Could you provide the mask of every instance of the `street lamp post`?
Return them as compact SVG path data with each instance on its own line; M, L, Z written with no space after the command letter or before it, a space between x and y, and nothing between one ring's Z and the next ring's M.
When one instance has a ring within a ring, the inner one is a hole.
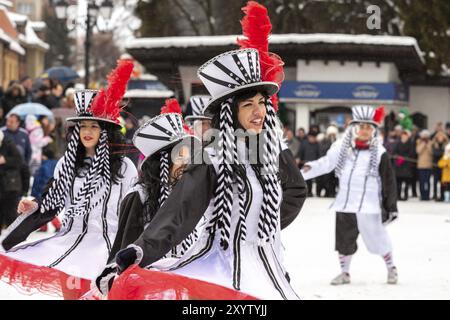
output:
M90 65L89 58L89 54L91 45L91 41L92 29L96 26L97 22L97 16L99 12L105 20L109 20L111 16L113 7L111 0L104 0L98 5L97 3L100 1L92 0L87 0L87 12L83 27L84 27L86 31L85 36L85 53L84 51L85 59L85 88L89 88L89 69ZM57 18L62 19L67 19L67 10L70 4L65 0L59 0L55 5L55 9ZM75 18L74 29L78 24Z

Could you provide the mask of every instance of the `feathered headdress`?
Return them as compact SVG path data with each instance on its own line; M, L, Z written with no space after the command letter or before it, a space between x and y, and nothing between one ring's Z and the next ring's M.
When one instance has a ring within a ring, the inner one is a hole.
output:
M373 119L376 123L381 124L385 117L385 110L384 106L378 106L380 107L376 108L374 114Z
M182 110L180 105L177 99L173 98L171 99L166 99L165 104L161 109L160 115L161 114L174 113L178 114L182 117ZM188 134L193 134L192 130L183 122L183 127L184 131Z
M241 49L250 48L258 49L259 54L261 73L261 81L267 81L274 82L281 86L281 84L284 79L284 74L283 67L284 63L281 58L277 55L269 52L269 37L272 29L272 25L266 7L254 1L249 1L246 6L242 9L245 14L244 18L241 21L243 35L247 38L238 39L237 42ZM275 111L278 111L278 100L276 95L272 96L272 101Z
M128 59L118 60L118 66L107 76L108 87L97 94L93 101L91 107L87 110L92 113L94 117L107 119L120 125L119 117L121 109L120 107L120 103L124 95L134 66L132 60Z

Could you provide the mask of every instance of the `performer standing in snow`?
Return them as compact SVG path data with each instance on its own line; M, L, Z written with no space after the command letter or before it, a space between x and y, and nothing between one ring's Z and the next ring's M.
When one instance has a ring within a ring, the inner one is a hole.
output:
M387 283L396 284L398 279L397 270L393 262L391 241L383 225L388 223L397 218L397 193L395 176L390 159L378 135L378 128L383 119L384 111L382 107L376 110L369 106L356 106L352 108L353 118L345 134L344 138L335 142L325 156L315 161L306 163L302 171L304 178L309 179L334 171L339 180L339 191L332 208L336 211L336 251L338 251L342 273L332 280L331 285L350 284L350 277L349 270L352 257L357 249L357 237L360 232L367 249L372 253L381 255L385 262L388 272Z
M281 64L279 58L271 56L265 51L248 48L224 53L212 59L199 68L198 74L213 98L206 109L213 112L213 127L219 131L218 144L206 148L206 164L193 165L184 174L144 232L134 244L118 252L116 259L119 273L136 263L143 267L147 266L187 277L206 281L235 289L262 299L299 299L289 283L289 279L282 263L282 251L280 239L280 230L288 226L298 215L306 196L306 187L290 151L281 141L281 131L278 127L276 112L270 97L278 91L279 84L273 81L280 78ZM207 223L194 246L175 262L162 258L165 253L188 236L203 216ZM266 8L251 1L246 8L247 16L244 23L250 19L253 26L270 26ZM258 147L247 142L245 138L236 138L233 131L239 128L253 135L250 140L258 138L263 140L258 159ZM269 29L265 28L266 46ZM250 41L255 38L244 33ZM262 64L269 69L259 69Z
M128 61L119 61L119 67L108 76L109 86L106 91L81 90L75 93L75 99L77 110L77 117L66 119L75 123L66 152L56 166L54 177L50 182L48 191L43 195L41 204L30 200L21 200L18 210L21 214L7 231L8 233L1 245L7 250L6 257L13 259L0 259L2 275L8 274L8 267L11 261L21 261L33 264L22 270L22 283L39 286L44 286L55 279L45 279L47 267L58 269L68 275L90 280L94 279L105 265L117 232L118 220L118 207L123 197L137 175L136 167L128 158L124 158L117 150L117 145L123 144L123 138L118 120L120 101L134 65ZM23 245L16 245L26 239L29 234L51 220L64 209L64 217L62 229L52 237Z
M210 143L211 137L211 123L212 117L205 114L206 107L211 99L211 96L193 96L190 98L190 102L192 110L192 115L190 115L185 118L185 122L193 129L195 136L202 140L206 144Z

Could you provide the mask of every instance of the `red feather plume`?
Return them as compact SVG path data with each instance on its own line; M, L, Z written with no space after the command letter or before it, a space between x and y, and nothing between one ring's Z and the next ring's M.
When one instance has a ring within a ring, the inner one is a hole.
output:
M180 105L177 99L173 98L172 99L168 99L165 101L165 105L161 108L161 110L160 114L175 113L180 114L178 115L182 116L182 110ZM193 131L183 121L183 128L186 133L192 135Z
M385 115L385 111L384 106L379 106L375 111L373 119L376 123L381 124L384 119Z
M257 49L259 53L261 73L261 80L264 81L276 82L280 87L283 80L284 80L283 61L279 56L268 51L269 45L269 38L272 27L266 7L254 1L249 1L246 6L242 9L245 15L241 22L243 34L246 38L238 39L237 42L241 49L250 48ZM278 111L278 100L275 94L272 98L273 105L276 111Z
M125 93L127 85L134 67L132 60L128 59L121 60L118 60L118 66L107 76L108 86L106 89L100 91L96 96L89 111L96 117L112 120L119 124L120 110L121 112L120 103Z
M182 114L182 110L177 99L173 98L171 99L167 99L165 100L165 104L161 109L161 114L172 113L177 113L181 115Z

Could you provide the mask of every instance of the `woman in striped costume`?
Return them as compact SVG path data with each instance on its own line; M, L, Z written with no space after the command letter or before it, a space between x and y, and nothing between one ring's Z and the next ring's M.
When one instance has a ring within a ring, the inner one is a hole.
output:
M212 97L207 107L213 114L212 124L216 131L214 143L205 148L203 163L190 166L141 236L129 247L118 252L115 260L119 274L133 264L215 284L263 299L299 299L290 284L288 275L283 265L280 231L291 223L297 216L306 197L306 186L290 151L282 142L276 111L270 98L278 91L279 85L262 76L259 53L254 48L227 52L214 58L200 67L198 74ZM166 252L192 232L202 217L206 221L197 241L181 258L175 261L162 257ZM149 291L155 292L152 282L146 282ZM134 285L132 276L128 275L129 285ZM190 288L185 288L178 296L183 296ZM236 129L241 129L239 134L235 134Z
M7 251L0 261L0 270L2 277L14 276L17 281L44 292L48 289L54 294L59 294L58 290L75 289L89 289L89 287L80 288L81 282L85 284L96 277L105 265L117 232L118 224L118 208L123 197L137 176L137 172L133 163L118 152L117 146L123 142L118 120L120 100L124 92L133 67L132 62L122 61L116 70L109 77L109 88L105 91L82 90L75 93L77 117L67 119L75 123L66 152L57 164L53 178L49 183L49 188L42 198L41 204L30 200L21 200L18 210L20 215L8 229L2 245ZM48 238L30 243L20 244L34 231L61 213L63 217L63 225L60 231ZM20 274L16 273L18 261L27 263ZM62 271L60 282L54 278L57 273L52 268ZM69 276L67 282L62 281L65 275Z

